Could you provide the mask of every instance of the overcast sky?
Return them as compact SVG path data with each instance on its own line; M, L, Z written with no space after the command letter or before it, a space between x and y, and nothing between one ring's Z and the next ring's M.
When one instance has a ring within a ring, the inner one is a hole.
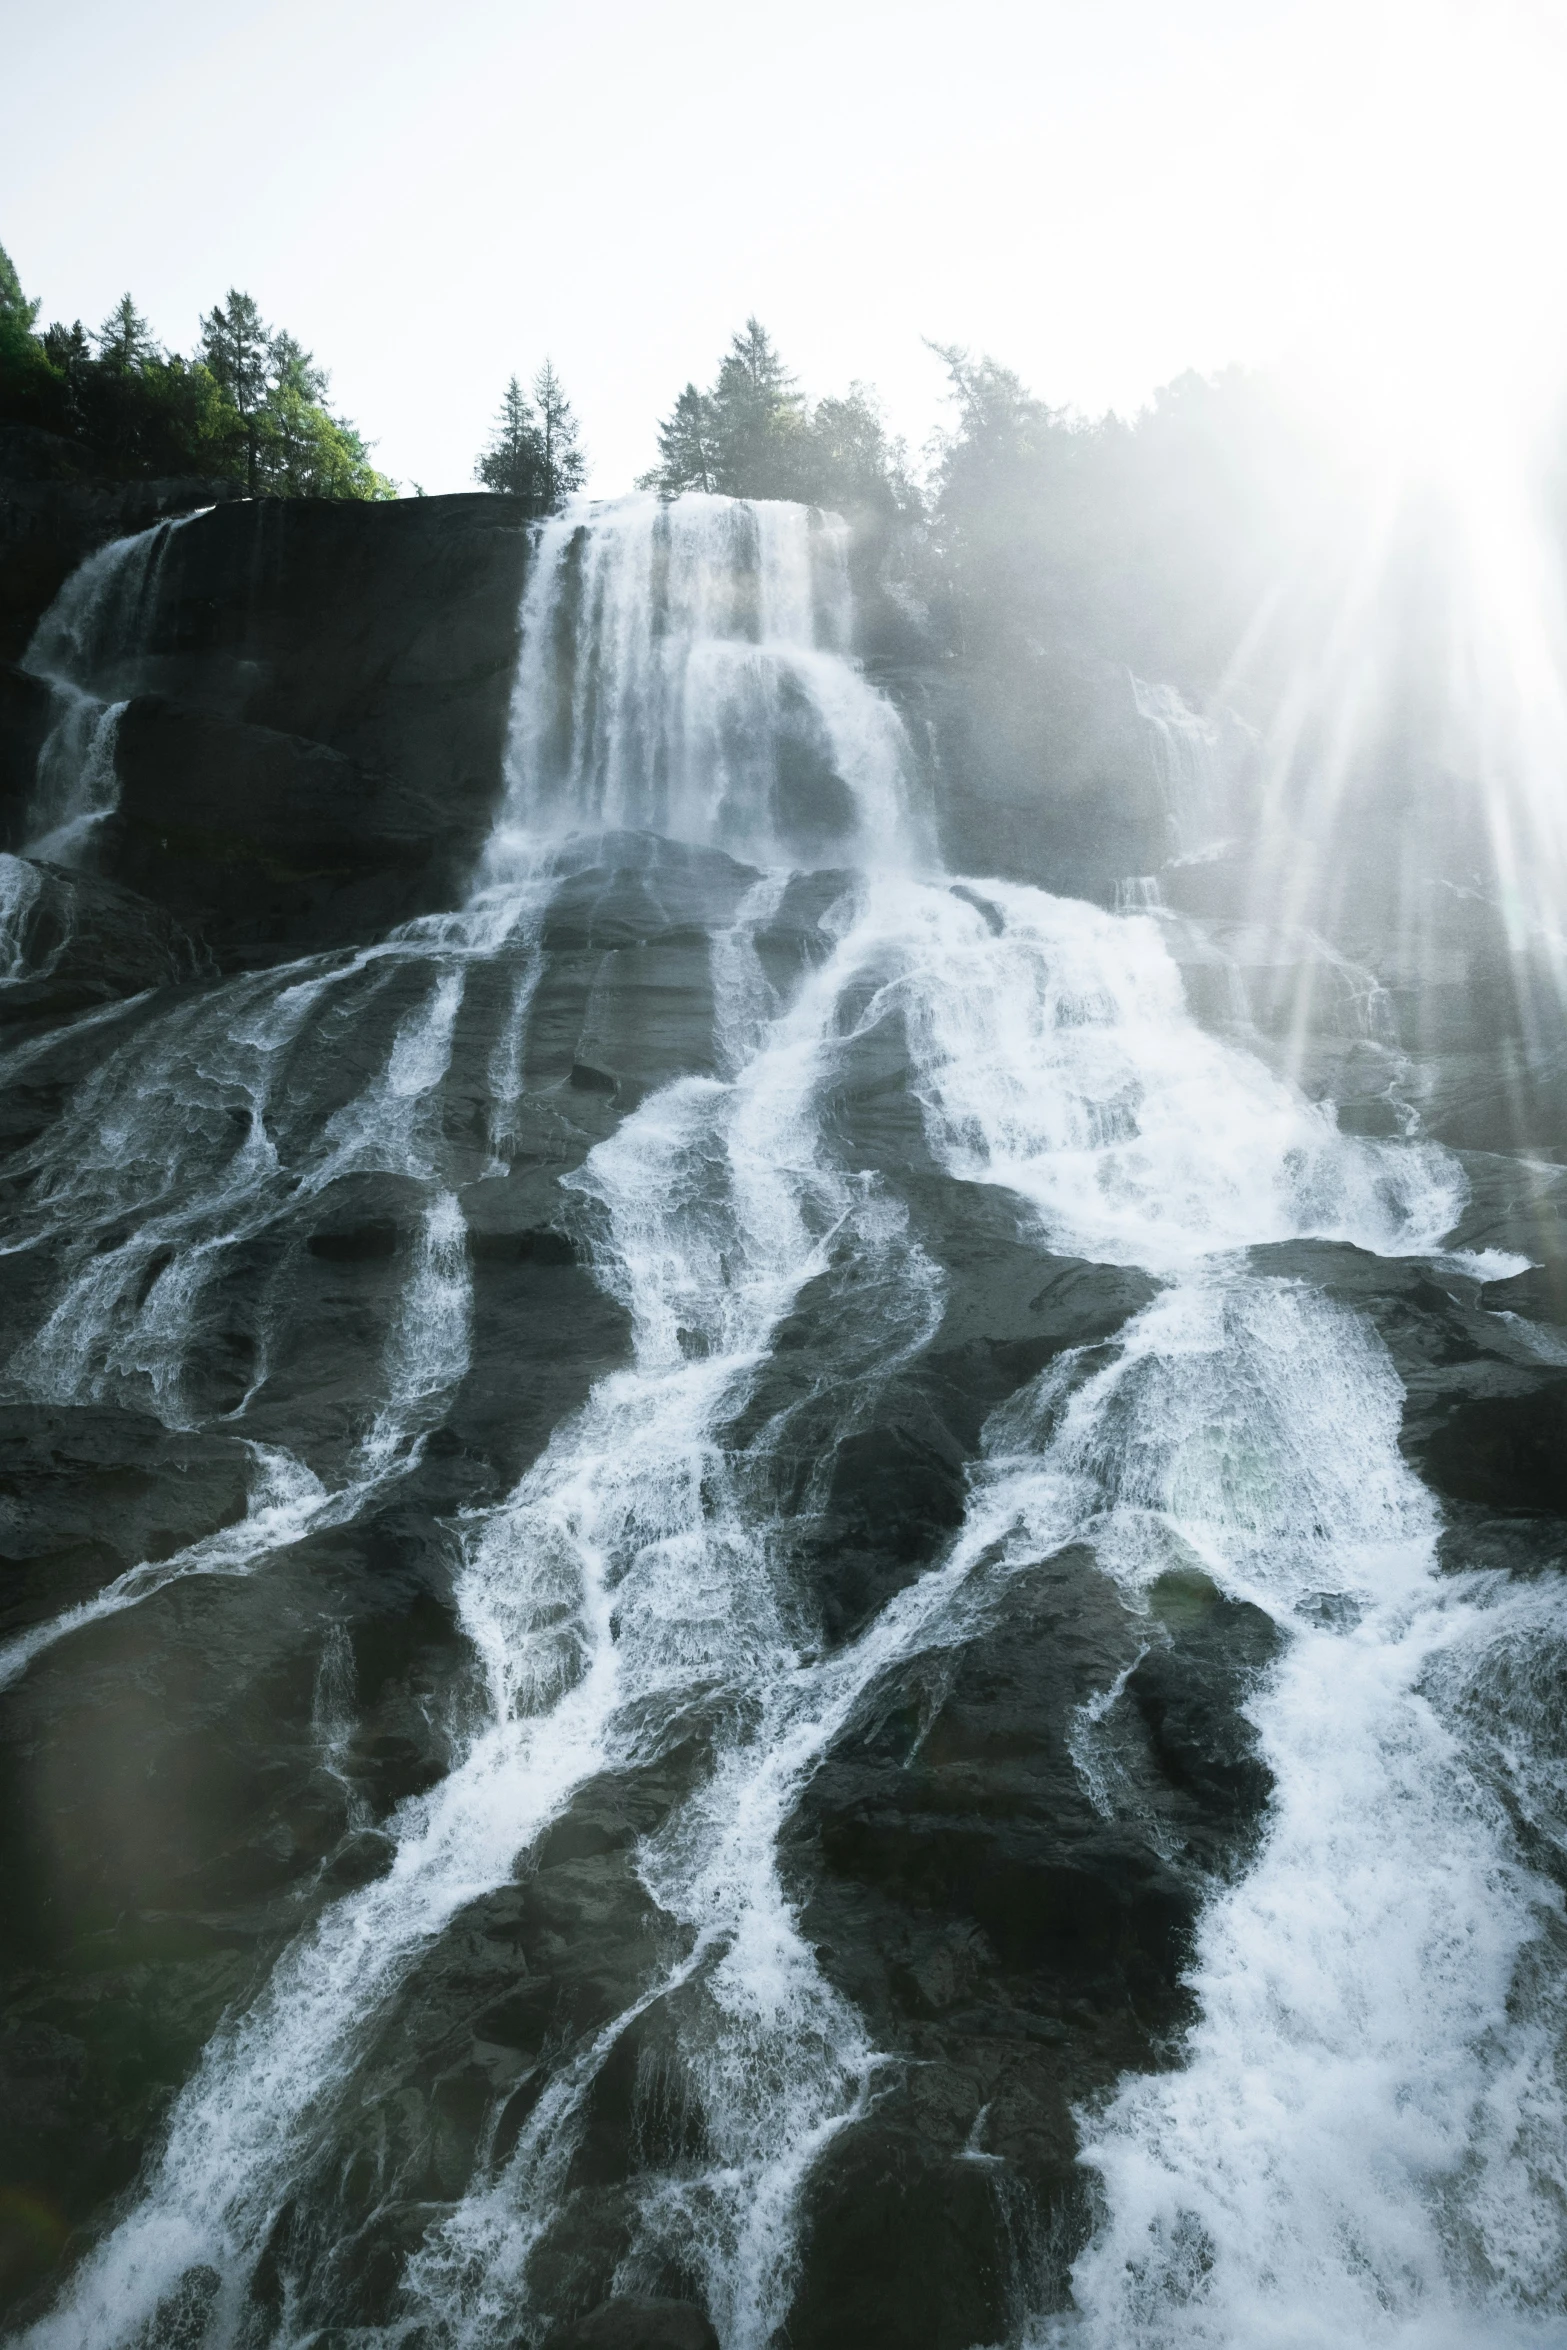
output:
M10 0L0 234L45 316L97 322L128 286L166 344L189 350L200 310L237 283L332 369L334 401L377 443L377 463L408 486L464 488L506 378L553 356L582 417L596 491L615 492L653 460L655 421L687 378L708 379L733 327L755 310L813 393L870 380L916 446L940 418L941 370L923 336L995 352L1053 402L1131 410L1174 373L1312 351L1376 378L1393 352L1440 369L1560 318L1567 208L1567 0L939 0L727 0L379 0L259 0L241 12L198 0Z

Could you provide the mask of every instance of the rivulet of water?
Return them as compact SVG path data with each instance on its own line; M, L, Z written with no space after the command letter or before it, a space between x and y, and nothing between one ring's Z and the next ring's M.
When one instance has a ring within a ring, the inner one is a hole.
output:
M64 1249L62 1281L11 1359L13 1390L61 1402L116 1397L202 1424L190 1365L214 1268L349 1174L411 1179L422 1203L370 1416L322 1472L259 1444L248 1519L43 1628L51 1642L179 1572L254 1572L277 1542L360 1506L436 1426L470 1354L463 1188L509 1162L564 841L642 829L747 860L756 876L711 940L711 1059L639 1100L569 1179L595 1279L626 1310L632 1341L501 1502L462 1520L455 1598L478 1689L446 1779L385 1821L387 1872L328 1906L209 2045L136 2192L24 2339L36 2350L244 2350L347 2339L331 2234L336 2179L373 2024L462 1909L500 1888L581 1788L695 1742L707 1758L634 1865L667 1930L624 2009L562 2048L512 2148L438 2211L402 2263L395 2316L350 2338L388 2350L514 2350L551 2330L550 2263L595 2085L616 2048L658 2008L693 2130L683 2157L646 2153L630 2179L620 2288L688 2275L729 2350L780 2342L800 2262L801 2192L824 2148L864 2110L886 2058L800 1934L777 1847L802 1790L889 1670L972 1637L1012 1577L1069 1543L1087 1543L1134 1613L1173 1567L1267 1611L1281 1650L1247 1707L1276 1790L1253 1855L1202 1910L1190 1972L1198 2017L1169 2070L1130 2078L1079 2122L1099 2202L1068 2313L1036 2311L1027 2338L1097 2350L1430 2350L1564 2339L1561 1896L1545 1866L1567 1839L1567 1769L1550 1668L1567 1635L1554 1585L1436 1573L1437 1508L1399 1453L1400 1384L1374 1331L1305 1281L1253 1270L1252 1246L1319 1237L1385 1257L1433 1255L1464 1204L1461 1173L1437 1148L1364 1139L1191 1016L1158 919L933 873L896 718L853 667L842 529L797 507L642 499L573 509L543 526L526 593L508 773L494 838L468 908L367 948L193 993L124 1039L33 1153L13 1246ZM888 1177L856 1166L833 1120L846 1057L873 1035L895 1037L926 1148L948 1176L1005 1191L1041 1250L1149 1271L1160 1288L1110 1345L1059 1358L992 1415L957 1536L852 1639L827 1648L791 1567L795 1516L772 1469L805 1414L851 1431L940 1325L944 1283ZM497 974L486 1136L459 1149L438 1115L458 1022L478 971ZM808 1294L833 1335L816 1385L757 1424L748 1416L786 1325ZM780 994L765 944L800 864L834 868L813 962ZM325 1627L315 1703L323 1752L341 1759L355 1696L339 1629ZM1085 1707L1073 1751L1101 1810L1136 1800L1099 1758L1126 1676ZM281 2212L307 2204L276 2325L250 2289ZM266 1328L233 1430L266 1378Z

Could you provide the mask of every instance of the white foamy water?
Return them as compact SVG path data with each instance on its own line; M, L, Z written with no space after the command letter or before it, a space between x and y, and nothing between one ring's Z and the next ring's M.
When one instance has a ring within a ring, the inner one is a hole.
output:
M669 504L650 496L599 506L581 500L544 526L526 594L504 806L489 860L503 874L518 842L576 830L643 829L725 849L756 864L835 864L927 854L929 829L915 816L906 743L899 718L845 657L852 623L843 525L797 506L688 494Z
M80 2271L60 2309L29 2340L131 2342L193 2265L211 2265L240 2293L293 2174L325 2121L367 2015L457 1909L508 1880L517 1856L590 1775L634 1760L682 1714L719 1696L754 1707L757 1673L779 1674L794 1658L758 1530L747 1518L715 1437L740 1404L778 1322L850 1221L868 1217L870 1247L907 1247L900 1222L820 1163L811 1108L839 991L830 965L778 1020L732 1084L688 1079L655 1096L591 1156L581 1181L608 1219L602 1270L633 1316L634 1356L557 1435L509 1501L471 1531L456 1600L488 1691L483 1723L447 1780L392 1821L397 1853L389 1876L335 1906L281 1964L259 2005L216 2044L174 2112L167 2148L143 2202ZM852 2020L821 1984L776 1887L771 1838L737 1833L743 1871L730 1905L787 1953L861 2063ZM415 2290L461 2304L481 2330L492 2295L516 2304L521 2224L512 2207L473 2288L433 2249L410 2282ZM748 2115L753 2167L760 2173L783 2160L776 2101ZM839 2077L855 2060L838 2050L814 2128L842 2117L852 2102ZM788 2002L766 2020L787 2062L803 2030ZM756 2002L717 1975L710 1993L721 2015ZM483 2206L455 2216L453 2243L479 2227ZM771 2313L781 2316L784 2265L772 2281ZM766 913L777 886L762 884L757 911ZM745 947L745 910L731 949Z
M213 2350L264 2338L246 2293L279 2212L338 2159L367 2035L443 1928L498 1887L581 1787L705 1736L712 1760L635 1863L670 1932L627 2007L563 2049L511 2152L433 2219L403 2271L401 2316L357 2341L503 2350L548 2332L547 2249L603 2065L659 2005L702 2150L633 2175L619 2283L636 2291L677 2266L697 2279L726 2350L767 2350L789 2317L804 2183L825 2147L865 2109L884 2060L805 1942L780 1877L777 1844L804 1787L889 1671L975 1634L1008 1581L1066 1543L1088 1542L1134 1612L1168 1569L1198 1570L1275 1620L1283 1647L1247 1707L1277 1789L1253 1858L1203 1909L1190 1973L1199 2016L1170 2070L1130 2078L1081 2124L1101 2203L1068 2318L1039 2311L1029 2337L1101 2350L1406 2349L1563 2340L1560 1897L1538 1864L1567 1843L1567 1769L1549 1664L1567 1645L1553 1589L1436 1574L1436 1508L1399 1454L1400 1386L1375 1332L1306 1282L1248 1271L1249 1246L1322 1237L1389 1257L1435 1253L1463 1203L1462 1177L1440 1150L1340 1136L1331 1115L1191 1020L1158 923L1010 885L913 880L923 841L896 719L852 667L842 534L796 508L637 499L546 523L528 585L506 804L471 908L370 951L212 990L121 1048L43 1145L23 1240L41 1246L70 1222L126 1237L80 1262L12 1370L45 1396L136 1395L177 1419L206 1277L224 1250L345 1173L413 1176L425 1205L380 1371L381 1406L335 1486L261 1449L250 1517L226 1536L111 1586L102 1613L166 1573L246 1571L410 1461L467 1367L470 1312L459 1188L437 1113L473 969L506 957L480 1174L505 1165L518 1113L554 840L643 827L769 865L712 946L718 1076L682 1077L639 1104L572 1178L599 1281L630 1317L631 1359L600 1381L501 1505L463 1523L456 1600L479 1691L445 1781L392 1816L388 1873L330 1905L207 2050L135 2199L25 2339L38 2350L133 2350L195 2275L179 2338ZM768 1472L799 1408L851 1431L939 1324L942 1282L889 1188L844 1163L831 1112L844 1054L883 1023L900 1028L930 1151L951 1175L1014 1195L1045 1251L1146 1268L1165 1285L1111 1346L1059 1359L992 1417L959 1536L854 1639L826 1656L790 1573L791 1523ZM795 862L866 867L825 924L824 959L780 1002L759 949ZM808 1289L833 1331L832 1385L737 1436L787 1317ZM1085 1707L1074 1750L1101 1811L1136 1799L1103 1765L1126 1675ZM354 1697L340 1629L325 1635L316 1707L322 1754L341 1773ZM323 1118L312 1110L345 1035L375 1017L386 1034L366 1077ZM291 2346L334 2326L305 2274L290 2281Z
M41 877L35 865L9 854L0 854L0 981L15 981L28 975L27 936L28 928L41 891Z
M985 891L1000 932L929 906L924 916L989 983L944 965L947 983L905 992L929 1134L956 1173L1006 1184L1032 1204L1056 1245L1180 1277L1130 1325L1111 1364L1077 1383L1058 1365L996 1417L960 1553L996 1545L1020 1566L1079 1536L1134 1601L1162 1572L1193 1565L1279 1623L1286 1650L1248 1709L1278 1788L1256 1863L1203 1912L1191 1977L1203 2011L1177 2070L1132 2081L1084 2129L1107 2216L1075 2273L1074 2343L1205 2346L1560 2341L1567 2153L1561 2060L1560 1893L1527 1866L1492 1774L1432 1692L1432 1677L1481 1678L1516 1609L1557 1614L1492 1577L1471 1587L1436 1574L1436 1509L1397 1449L1402 1390L1374 1333L1302 1283L1256 1279L1224 1261L1237 1243L1316 1234L1390 1254L1430 1250L1462 1204L1457 1173L1438 1151L1359 1145L1183 1018L1141 940L1108 968L1103 917L1024 892ZM888 926L899 958L908 924Z
M113 696L112 684L131 682L136 659L155 615L163 568L173 536L192 517L178 517L101 548L76 569L41 620L20 665L49 685L53 699L52 723L40 751L29 817L27 855L69 865L79 862L98 824L117 806L119 787L115 764L116 733L126 700Z
M193 998L107 1059L63 1118L28 1155L34 1178L10 1248L67 1255L67 1277L37 1330L14 1348L5 1375L10 1393L40 1402L132 1402L175 1427L202 1425L186 1396L188 1358L228 1252L267 1232L345 1174L389 1173L435 1183L433 1120L463 986L465 949L439 928L433 937L245 979ZM254 1446L261 1473L245 1520L164 1559L134 1566L99 1593L0 1645L0 1686L67 1634L143 1600L183 1575L248 1573L305 1535L351 1521L386 1483L411 1468L467 1370L471 1289L464 1220L453 1192L432 1187L384 1352L382 1404L328 1479L278 1445ZM318 1124L315 1051L332 1052L330 1016L340 992L374 991L388 969L411 975L425 990L359 1091ZM250 1389L238 1413L265 1382L268 1331L263 1327Z

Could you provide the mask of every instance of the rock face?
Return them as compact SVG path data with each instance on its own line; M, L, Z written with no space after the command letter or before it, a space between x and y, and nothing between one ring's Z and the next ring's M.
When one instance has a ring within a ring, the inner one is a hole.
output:
M85 631L72 682L104 704L125 703L112 734L113 810L81 852L104 879L136 890L195 933L222 964L268 960L285 951L368 940L398 921L458 904L498 802L527 540L526 519L510 501L480 495L379 505L304 501L220 503L166 536L139 596L133 635ZM38 681L17 673L0 696L0 743L18 810L52 714ZM11 817L12 846L27 838L28 817Z
M1293 1389L1277 1425L1243 1420L1298 1327L1209 1397L1212 1330L1182 1333L1172 1381L1051 1472L1103 1502L982 1512L1015 1443L1035 1461L1177 1295L1208 1296L1204 1269L1060 1234L1144 1180L1108 1154L1162 1098L1143 1032L1194 1056L1221 1037L1301 1078L1367 1146L1426 1121L1456 1144L1468 1190L1454 1230L1405 1255L1300 1237L1208 1250L1212 1286L1324 1302L1368 1338L1352 1439L1396 1371L1381 1491L1414 1467L1441 1507L1441 1567L1503 1589L1547 1587L1567 1514L1567 1188L1554 1148L1557 1050L1497 930L1475 913L1442 982L1245 922L1213 874L1159 924L1180 974L1123 1012L1107 919L1046 976L1020 952L989 999L972 983L1006 923L982 884L896 881L934 926L960 908L971 1020L946 1058L920 1028L892 911L849 979L836 963L868 897L854 871L770 872L715 847L587 825L530 866L494 931L449 921L496 811L529 532L506 501L468 497L369 507L225 503L169 534L138 641L82 682L111 704L117 803L91 830L90 867L5 856L0 1115L0 1871L0 2297L20 2325L85 2274L112 2345L471 2338L549 2350L965 2350L1025 2339L1064 2310L1098 2210L1082 2132L1118 2084L1181 2066L1202 1920L1269 1848L1280 1750L1257 1727L1302 1623L1354 1623L1348 1593L1224 1589L1222 1502L1288 1547L1320 1531L1288 1481L1315 1396ZM1098 893L1165 862L1170 808L1124 679L1021 715L925 674L886 613L878 656L945 774L947 850L966 864ZM1026 1191L1040 1091L1083 1192ZM219 2119L181 2172L176 2099L217 2079ZM1050 731L1061 790L1050 826L1030 829L1032 742ZM1006 1165L983 1161L972 1094L982 1077L1009 1106ZM1012 1024L1031 1014L1050 1085L1007 1089ZM334 2038L294 1987L345 1948ZM971 1602L918 1616L976 1523ZM1198 1395L1177 1465L1158 1483L1159 1415ZM1548 1823L1517 1808L1519 1853L1559 1883ZM36 680L14 676L13 744L50 723ZM1111 1526L1110 1440L1122 1443L1137 1540ZM1103 1099L1069 1055L1109 1039ZM1198 1186L1178 1154L1148 1216ZM163 2246L198 2241L141 2305ZM1227 1128L1202 1181L1229 1181Z
M238 484L201 480L162 480L110 483L82 478L71 445L31 427L0 426L0 665L19 662L42 615L76 567L92 552L114 539L143 530L159 520L241 497Z
M45 1021L149 989L185 981L211 970L210 962L163 909L112 883L39 861L0 856L0 901L8 970L0 992L0 1023Z

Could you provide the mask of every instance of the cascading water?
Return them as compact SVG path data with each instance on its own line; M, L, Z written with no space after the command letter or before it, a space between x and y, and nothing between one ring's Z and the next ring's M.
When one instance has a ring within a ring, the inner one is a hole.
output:
M761 864L858 863L919 855L929 845L910 807L910 765L901 726L890 706L864 683L846 657L851 621L844 526L798 507L691 495L668 505L649 497L604 510L586 530L570 514L545 525L526 599L514 708L506 808L489 856L494 873L543 835L594 829L645 829L722 847Z
M420 1199L402 1290L381 1337L380 1405L300 1458L264 1441L268 1367L286 1338L264 1311L223 1424L256 1432L252 1511L239 1527L131 1575L0 1656L13 1675L78 1627L184 1575L254 1573L305 1528L351 1517L419 1455L470 1359L464 1191L514 1165L552 903L611 833L653 833L747 863L711 933L711 1060L648 1093L567 1178L598 1282L626 1312L631 1351L560 1424L508 1496L463 1518L454 1599L475 1677L447 1776L385 1819L385 1870L326 1905L209 2045L137 2194L24 2340L45 2347L354 2341L484 2350L541 2341L558 2318L576 2164L608 2066L654 2016L691 2125L633 2163L616 2218L620 2288L687 2279L729 2350L766 2350L787 2323L812 2166L873 2100L886 2060L804 1936L777 1847L802 1791L891 1669L968 1642L1021 1570L1081 1542L1137 1612L1165 1574L1196 1571L1271 1618L1283 1645L1248 1707L1277 1790L1255 1854L1205 1904L1191 1970L1199 2014L1174 2070L1130 2078L1081 2124L1101 2203L1067 2317L1036 2310L1022 2332L1091 2346L1559 2342L1563 2298L1558 1893L1528 1865L1516 1812L1560 1842L1563 1776L1524 1657L1565 1630L1543 1586L1435 1574L1436 1509L1397 1451L1399 1384L1375 1334L1304 1281L1250 1270L1247 1249L1309 1236L1389 1257L1435 1253L1463 1203L1462 1177L1440 1150L1361 1140L1190 1017L1158 924L1007 885L915 877L930 859L896 716L852 667L842 534L799 509L695 498L576 509L544 526L527 590L505 803L468 907L367 950L225 983L133 1030L32 1158L13 1248L69 1247L64 1279L10 1364L15 1389L51 1399L131 1395L174 1425L215 1420L199 1374L206 1298L233 1251L277 1245L342 1180L400 1178ZM348 2317L346 2180L370 2161L361 2088L373 2033L439 1938L513 1876L582 1789L700 1755L634 1862L661 1929L630 1995L552 2050L521 2128L399 2251L391 2314ZM833 1122L833 1094L854 1051L894 1032L931 1162L1016 1201L1038 1251L1146 1270L1161 1286L1113 1344L1062 1355L992 1415L957 1536L849 1639L826 1644L794 1570L795 1525L812 1507L779 1464L862 1422L939 1326L945 1282L891 1176L862 1164ZM796 866L849 866L792 987L771 952ZM455 1028L485 995L486 1131L458 1135L440 1113ZM1093 1803L1113 1810L1123 1677L1086 1707L1073 1741ZM784 1402L758 1403L805 1300L831 1330L830 1371ZM327 1766L343 1779L353 1678L329 1628L315 1691Z
M162 570L173 536L191 516L159 522L132 537L112 542L87 559L70 578L40 622L21 665L49 685L53 701L52 721L40 751L25 853L68 864L78 863L94 829L116 804L115 740L125 700L115 689L135 690L135 659L155 614Z

